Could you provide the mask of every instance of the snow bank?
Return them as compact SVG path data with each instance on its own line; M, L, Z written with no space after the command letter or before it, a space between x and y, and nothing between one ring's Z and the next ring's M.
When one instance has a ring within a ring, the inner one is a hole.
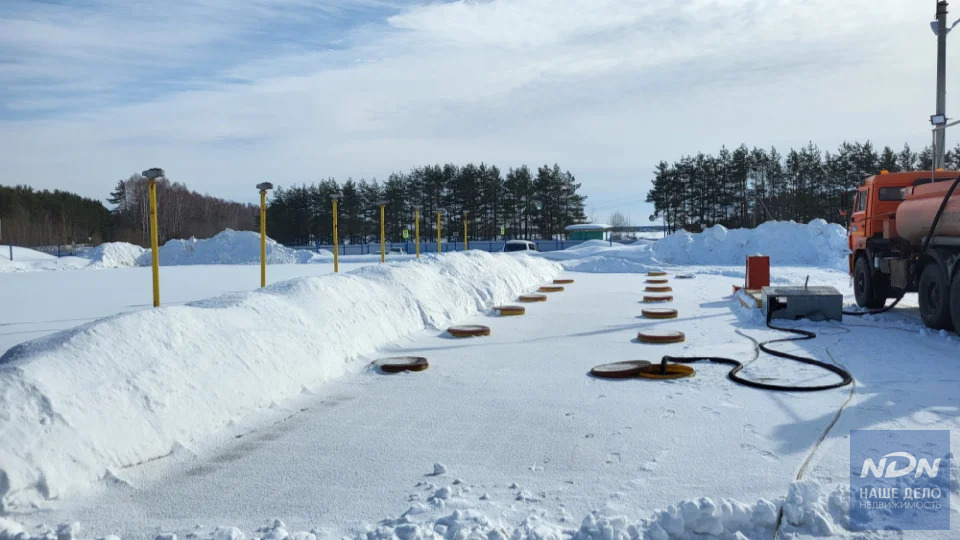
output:
M366 267L350 273L286 281L252 292L231 294L195 303L121 314L16 346L0 357L0 497L0 511L38 506L72 488L102 478L112 470L168 454L179 443L188 443L246 413L299 393L307 385L314 385L344 374L350 360L425 327L439 329L532 289L560 272L557 265L536 257L469 252L422 257L420 261Z
M660 265L654 260L649 243L625 245L614 243L611 248L609 241L591 240L564 250L538 253L541 257L561 262L565 270L572 271L598 273L642 273Z
M784 510L781 531L784 535L845 536L848 526L849 493L842 487L826 494L815 481L799 481L790 485L788 495L775 503L762 499L753 504L724 499L717 502L705 497L683 501L664 510L656 510L652 517L632 523L627 517L590 514L583 519L579 529L564 528L541 518L535 512L516 526L505 525L499 517L491 518L473 507L472 496L456 485L442 488L443 494L411 507L398 518L384 521L355 536L359 540L394 540L398 538L486 538L490 540L535 540L569 538L573 540L694 540L708 538L773 538L779 510Z
M835 269L846 269L847 244L845 228L817 219L805 225L792 222L767 222L754 229L740 229L730 230L718 225L697 234L679 232L657 241L641 240L626 245L597 240L588 241L564 250L540 253L541 257L561 262L565 270L596 273L642 273L668 265L730 265L743 267L747 255L761 254L770 256L772 265L791 266L820 266Z
M682 501L663 510L656 510L651 517L634 521L622 516L608 516L592 513L583 518L578 529L538 517L548 512L533 512L517 525L507 524L501 516L490 517L476 504L484 498L461 485L441 486L426 502L414 504L399 517L382 521L352 535L357 540L436 539L537 540L554 539L587 540L697 540L708 538L727 538L733 540L773 538L779 511L784 512L780 532L783 538L804 537L849 537L849 491L845 486L826 492L816 481L798 481L789 485L787 497L771 502L761 498L752 505L724 498L717 502L705 497ZM81 530L78 523L65 523L31 537L19 523L0 518L0 540L46 540L59 537L56 532ZM250 537L280 539L289 538L309 540L328 536L323 529L289 533L283 521L277 519L267 526L251 532ZM208 529L205 534L198 529L190 536L214 540L234 540L248 537L241 529L221 525Z
M161 266L208 264L260 264L260 234L252 231L236 231L227 229L210 238L206 239L191 238L186 240L178 239L167 241L159 250L159 258ZM322 251L318 254L310 251L290 249L267 237L266 246L268 264L295 264L306 263L316 258L332 257L332 252ZM143 266L151 265L151 252L147 250L138 259L138 265Z
M681 231L656 242L653 248L653 255L663 263L678 264L732 265L743 265L747 255L761 254L770 256L772 265L812 265L833 268L844 268L846 264L847 248L846 231L842 226L828 223L820 218L805 225L792 222L766 222L753 229L738 229L730 230L718 225L696 234Z
M91 266L99 268L114 268L136 266L139 258L143 255L146 250L139 246L124 242L107 242L88 250L81 254L81 257L91 260Z

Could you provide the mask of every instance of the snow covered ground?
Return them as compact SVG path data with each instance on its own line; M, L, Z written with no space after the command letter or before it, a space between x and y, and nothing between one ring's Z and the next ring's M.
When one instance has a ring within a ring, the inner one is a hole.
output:
M195 438L177 438L168 457L126 467L113 467L95 483L5 516L23 525L29 537L78 530L78 537L149 538L168 532L190 538L285 537L323 537L412 538L433 536L462 539L475 532L487 538L772 538L778 507L785 509L781 538L956 538L960 529L960 475L954 462L952 531L857 534L847 530L848 437L850 429L951 429L954 448L960 442L959 337L922 328L912 294L892 313L839 323L795 323L820 333L819 339L782 347L844 364L858 380L850 403L813 457L801 483L793 482L801 463L850 393L849 387L811 395L763 392L730 384L723 366L697 365L697 377L671 382L597 380L585 374L595 364L630 359L658 360L663 354L707 354L751 358L754 339L780 337L729 295L731 283L742 281L742 265L679 266L660 259L657 245L640 241L635 246L587 246L542 256L560 263L576 282L541 304L529 304L524 317L497 318L486 308L505 299L489 295L469 309L455 300L455 322L487 324L492 336L456 341L442 332L445 322L398 333L342 321L340 332L358 332L367 345L335 380L296 376L298 388ZM138 304L149 303L149 269L0 275L0 299L15 298L16 311L3 310L4 318L16 319L46 282L23 280L42 276L106 276L103 287L84 290L80 277L71 285L75 317L107 315L119 301L97 306L112 275L139 272ZM774 281L834 285L850 297L849 279L836 261L816 266L797 248L799 262L784 259L792 250L773 245ZM678 320L652 321L639 318L645 271L655 266L697 274L693 281L671 280ZM257 277L249 266L164 267L166 280L181 283L183 295L224 286L234 271L248 283ZM764 355L745 370L748 377L810 383L832 380L828 374ZM397 355L426 355L432 367L417 374L386 375L364 367L372 359ZM634 337L641 328L681 329L688 335L685 344L657 346L637 343ZM249 391L228 379L221 388L195 378L192 391L245 399ZM548 271L531 256L483 255L495 271L503 271L500 259ZM296 333L322 359L330 341L311 331L317 322ZM187 355L191 369L214 369L223 362L212 353ZM324 265L272 265L268 275L322 269ZM32 317L52 319L61 307L53 301L33 308ZM309 282L290 282L267 296L301 293ZM426 264L400 262L373 274L405 275L404 267ZM531 290L549 275L536 272L515 287ZM273 397L277 381L262 380L254 393ZM358 279L343 275L320 278L332 287ZM428 284L416 296L451 298ZM795 243L824 253L831 243ZM76 334L96 343L96 325ZM368 300L387 314L383 299L377 291ZM58 349L84 360L80 345ZM337 303L327 292L309 303ZM110 331L102 340L126 339L123 332ZM0 364L0 380L18 366ZM250 347L236 338L221 348ZM276 354L280 366L298 360ZM17 527L0 519L0 531ZM465 256L457 254L439 257L450 262ZM349 313L321 317L336 322ZM177 403L161 403L157 415ZM108 426L123 433L123 421ZM65 403L49 401L54 412ZM105 436L100 445L117 443Z

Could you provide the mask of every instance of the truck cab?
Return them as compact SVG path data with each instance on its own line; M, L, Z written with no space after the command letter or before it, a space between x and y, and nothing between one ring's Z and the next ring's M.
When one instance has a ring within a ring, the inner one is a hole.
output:
M946 242L955 243L953 238L940 238L940 235L956 236L952 214L946 211L937 229L938 240L928 250L922 250L923 239L932 224L937 209L944 200L947 185L960 175L960 171L938 170L880 174L868 177L856 191L844 197L843 205L849 212L848 245L850 252L848 263L858 306L872 309L882 308L888 298L897 298L908 292L920 292L920 311L925 323L934 328L960 327L960 316L952 325L949 306L958 301L951 296L960 296L960 292L950 291L950 282L957 272L957 248L952 245L939 245ZM951 205L960 197L959 193L950 198ZM898 227L898 213L903 223Z

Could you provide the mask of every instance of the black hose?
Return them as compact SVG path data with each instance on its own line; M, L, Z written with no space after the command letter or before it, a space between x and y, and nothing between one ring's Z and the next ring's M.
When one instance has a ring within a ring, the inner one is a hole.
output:
M945 195L932 223L929 233L925 238L921 250L921 254L926 252L933 237L942 215L954 191L960 183L960 177L957 177ZM903 289L898 297L889 305L877 309L862 311L843 311L843 315L862 316L870 314L881 314L894 308L902 299L907 291ZM908 278L908 282L913 279L911 266L911 274Z
M661 369L665 371L668 362L681 363L692 363L700 361L706 361L735 366L728 374L728 378L738 384L764 390L800 392L813 392L838 388L851 384L853 379L849 372L838 366L819 361L814 359L791 354L769 348L769 344L782 342L806 340L815 338L816 334L810 331L774 326L771 322L773 311L767 313L766 326L775 330L796 334L802 337L788 338L783 338L765 341L758 344L759 349L771 355L819 367L836 374L841 377L841 381L833 384L810 386L799 386L764 383L743 378L739 374L744 367L740 361L728 358L716 357L685 357L663 356L661 363Z

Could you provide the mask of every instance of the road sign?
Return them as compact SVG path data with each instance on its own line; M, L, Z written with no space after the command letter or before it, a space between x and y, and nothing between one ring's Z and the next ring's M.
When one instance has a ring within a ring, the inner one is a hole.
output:
M408 239L409 237L409 231L408 229L404 229L402 232L402 236L404 239Z
M505 228L506 227L502 226L500 228L500 234L501 236L505 235Z

